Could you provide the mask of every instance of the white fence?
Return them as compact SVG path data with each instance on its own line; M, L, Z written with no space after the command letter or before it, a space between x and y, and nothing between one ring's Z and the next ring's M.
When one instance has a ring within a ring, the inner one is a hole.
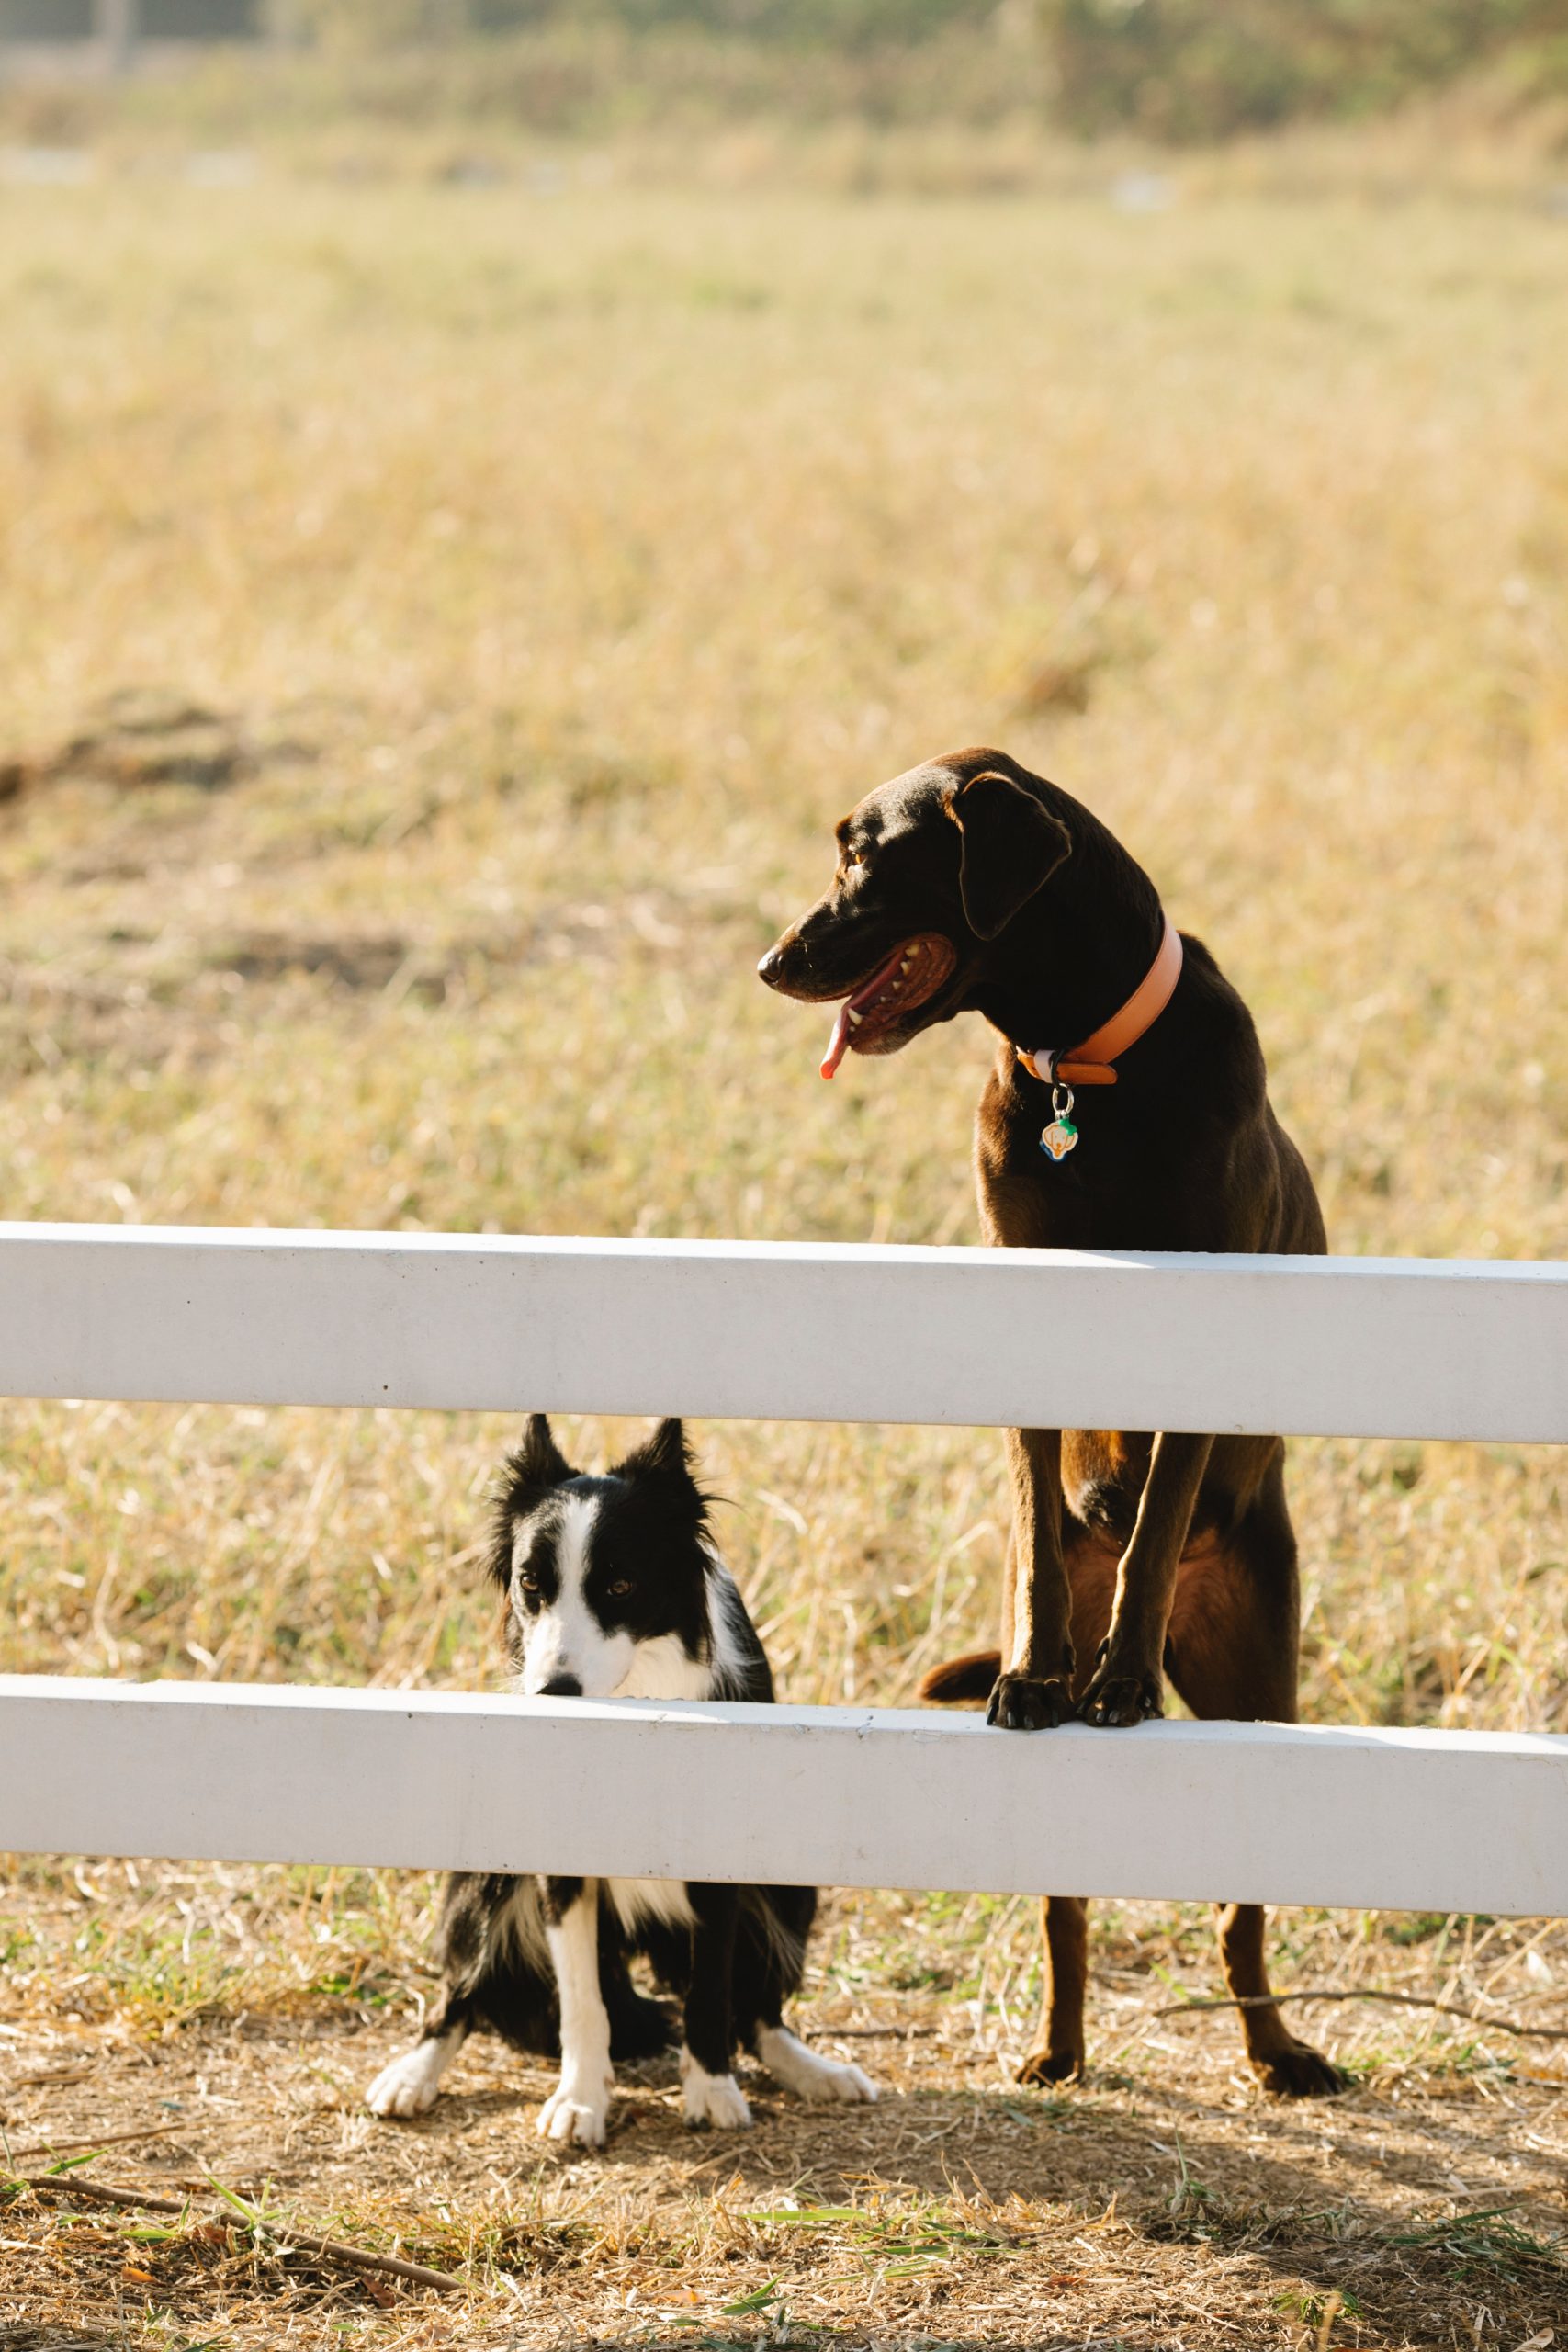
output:
M1568 1266L1283 1259L0 1225L0 1394L25 1396L689 1414L697 1417L1208 1429L1543 1442L1568 1441ZM1118 1732L991 1733L974 1718L921 1713L673 1706L0 1677L0 1849L476 1867L1568 1915L1568 1738L1172 1723Z

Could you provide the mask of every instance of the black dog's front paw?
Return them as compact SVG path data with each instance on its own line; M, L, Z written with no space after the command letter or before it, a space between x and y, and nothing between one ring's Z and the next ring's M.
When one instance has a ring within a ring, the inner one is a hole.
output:
M1080 1713L1084 1723L1102 1727L1122 1727L1163 1715L1163 1684L1158 1668L1114 1659L1103 1648L1083 1699Z
M1054 1728L1071 1719L1075 1712L1068 1686L1062 1679L1040 1679L1020 1675L1003 1674L993 1688L986 1719L991 1726L1018 1730Z

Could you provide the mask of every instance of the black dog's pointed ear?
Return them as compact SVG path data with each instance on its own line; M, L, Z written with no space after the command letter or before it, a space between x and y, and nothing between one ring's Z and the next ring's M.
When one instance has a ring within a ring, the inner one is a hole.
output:
M996 937L1070 853L1073 842L1066 826L1043 808L1034 796L998 771L983 771L948 793L944 804L962 837L960 887L965 919L977 938L987 941Z
M630 1479L640 1477L671 1477L689 1483L693 1477L693 1465L681 1419L662 1419L649 1437L617 1464L611 1475Z
M570 1480L575 1474L558 1447L547 1416L540 1412L529 1416L522 1445L507 1459L508 1482L520 1489L547 1489Z
M547 1493L576 1475L558 1450L545 1414L530 1415L522 1445L505 1460L495 1492L491 1541L487 1561L489 1574L502 1589L509 1587L512 1572L512 1543L515 1521Z
M648 1500L667 1514L671 1526L679 1529L683 1536L704 1535L711 1498L698 1483L694 1461L680 1419L662 1419L651 1434L609 1473L613 1476L642 1482Z

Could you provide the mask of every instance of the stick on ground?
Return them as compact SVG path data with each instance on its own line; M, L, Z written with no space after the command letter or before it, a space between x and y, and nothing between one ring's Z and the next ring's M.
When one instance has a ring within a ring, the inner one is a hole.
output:
M461 2282L449 2275L396 2257L359 2249L297 2228L263 2222L256 2224L276 2239L278 2253L308 2252L365 2270L386 2273L446 2292L461 2291ZM177 2200L87 2180L76 2175L14 2176L31 2190L91 2199L121 2207L179 2215L190 2210L190 2198ZM231 2209L224 2209L224 2218L232 2218Z
M139 2143L176 2132L187 2128L180 2123L167 2123L74 2140L47 2141L10 2151L12 2161L17 2161L40 2155L56 2156L89 2148L96 2149L118 2144Z
M1373 2002L1428 2011L1517 2037L1568 2041L1568 2028L1533 2027L1438 2000L1395 1991L1322 1989L1304 1988L1263 1996L1207 1997L1164 2006L1150 2012L1151 2018L1164 2018L1206 2011L1251 2008L1296 2002Z

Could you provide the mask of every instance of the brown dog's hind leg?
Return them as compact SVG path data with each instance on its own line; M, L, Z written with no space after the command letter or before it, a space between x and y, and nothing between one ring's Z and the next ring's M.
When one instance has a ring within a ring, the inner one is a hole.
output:
M1295 2098L1331 2096L1343 2088L1343 2079L1328 2059L1292 2033L1271 1998L1265 1953L1266 1912L1259 1905L1218 1905L1218 1939L1226 1982L1235 1999L1267 2005L1242 2007L1240 2015L1248 2060L1265 2089L1278 2095Z
M1170 1678L1195 1715L1204 1719L1295 1721L1299 1611L1294 1539L1285 1503L1280 1445L1235 1530L1196 1549L1181 1565L1171 1622ZM1327 2096L1344 2087L1331 2062L1292 2032L1271 1998L1265 1957L1265 1911L1256 1904L1220 1906L1218 1923L1221 1957L1231 1995L1239 2001L1259 2003L1239 2012L1248 2059L1265 2089L1287 2097Z
M1035 2045L1018 2070L1019 2082L1039 2086L1081 2078L1086 2064L1085 2001L1088 1975L1088 1903L1081 1896L1046 1896L1042 1905L1045 1980L1041 2018ZM1067 1511L1062 1520L1064 1550L1072 1599L1072 1638L1078 1657L1092 1659L1109 1624L1118 1562L1117 1546L1092 1534Z
M1017 2078L1021 2084L1042 2086L1080 2077L1085 2061L1084 2009L1088 1973L1088 1906L1084 1897L1051 1896L1043 1899L1042 1911L1046 1977L1038 2043L1019 2067Z

